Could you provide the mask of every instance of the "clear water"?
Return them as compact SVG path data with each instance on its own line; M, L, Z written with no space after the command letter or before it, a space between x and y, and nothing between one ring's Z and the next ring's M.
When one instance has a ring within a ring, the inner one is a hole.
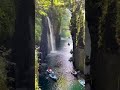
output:
M70 39L68 40L62 40L60 46L56 52L52 53L51 53L47 56L48 66L51 67L57 76L59 78L57 82L54 81L49 78L50 79L46 79L46 77L44 75L40 77L40 85L42 89L43 90L84 90L82 85L80 85L80 83L78 81L71 73L73 69L73 65L72 62L67 61L69 60L69 59L72 55L71 56L70 51L73 47L72 44L72 40ZM68 41L70 44L70 46L68 46Z

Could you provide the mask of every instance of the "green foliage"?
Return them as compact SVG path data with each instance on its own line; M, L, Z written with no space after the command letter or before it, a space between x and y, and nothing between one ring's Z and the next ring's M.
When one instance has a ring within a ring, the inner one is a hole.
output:
M40 18L41 15L45 15L46 17L48 10L50 10L51 7L56 9L59 16L58 19L60 17L61 19L61 13L63 12L63 8L66 12L65 8L67 7L68 9L68 5L72 3L74 0L65 0L67 1L63 0L35 0L35 11L36 17ZM67 18L67 13L66 16ZM60 19L59 21L61 21ZM65 13L65 12L64 11L64 13ZM64 16L65 16L65 15L64 14Z
M71 15L70 11L67 9L63 9L61 17L61 30L68 30L69 28L70 23Z
M39 77L38 69L39 67L38 58L37 54L38 56L38 52L39 51L35 50L35 90L40 90L39 87L38 83Z
M106 43L105 38L105 31L107 30L106 25L107 24L109 23L107 19L106 21L106 17L108 17L108 13L110 15L115 12L115 14L114 15L116 16L113 16L112 14L112 18L109 18L109 20L112 19L114 19L114 17L116 18L116 22L115 19L114 22L112 22L111 26L108 26L110 27L113 26L111 27L116 27L116 34L115 38L116 36L116 40L119 46L120 44L120 9L119 11L120 7L120 1L118 1L120 0L116 1L116 5L114 7L118 10L114 11L116 10L110 11L109 11L111 3L111 1L107 0L99 2L99 8L101 8L102 15L99 17L99 25L98 30L99 28L98 32L99 30L99 36L98 47L101 48L105 48L105 41Z
M49 8L51 4L50 0L35 0L35 12L41 15L47 15L46 12Z
M78 46L79 48L80 44L79 42L85 43L84 42L85 36L85 13L84 2L79 1L77 2L73 2L72 14L71 23L71 28L70 28L72 33L74 33L74 37L75 41L74 39L75 45L76 46ZM82 39L83 39L83 41L79 41Z
M75 2L73 2L72 8L71 12L72 10L72 15L71 19L70 23L71 22L70 28L71 32L73 39L72 37L73 41L73 56L76 62L75 63L76 68L80 70L80 71L84 71L84 58L85 60L84 54L85 56L84 52L85 38L85 11L84 2L78 1L78 0ZM78 58L79 56L83 56L79 58ZM82 48L84 49L81 49Z
M36 44L40 43L41 37L40 39L42 30L41 26L42 28L41 21L41 17L39 16L37 17L35 17L35 44L38 45ZM35 50L35 90L41 90L39 87L38 81L39 79L39 74L38 70L39 66L38 59L38 52L36 48Z
M61 37L67 38L71 36L70 31L68 30L63 31L61 33Z
M65 1L63 0L35 0L35 17L36 15L35 22L35 42L37 45L40 41L41 33L42 29L41 18L42 15L46 16L48 11L51 10L51 6L53 10L51 11L55 11L56 15L56 17L58 19L55 19L55 16L54 19L59 21L57 22L60 24L61 22L61 30L69 29L70 16L69 16L68 12L66 13L67 10L66 10L65 6L68 6L67 4L69 3L67 2L73 2L70 0ZM64 35L68 35L68 33L67 33ZM62 23L61 21L62 18Z
M106 22L106 18L108 7L108 0L106 0L102 2L99 2L99 5L102 10L102 14L100 18L99 16L99 28L98 26L99 32L99 37L98 46L99 48L104 46L105 41L104 37L105 27Z
M41 18L37 17L35 19L35 44L38 44L40 42L41 38L39 37L41 37L42 27L41 22Z
M79 45L79 41L78 43L80 37L81 38L84 40L82 41L85 45L84 39L85 41L85 12L84 7L83 9L81 5L79 12L78 10L78 13L76 13L77 15L76 14L76 19L77 33L77 40L76 44Z
M60 33L62 37L70 37L70 33L69 29L71 16L71 13L68 9L64 8L63 8L61 12L61 28L60 26L61 33Z
M1 43L8 38L11 38L13 34L15 26L15 9L14 0L1 0L0 3L0 41Z
M0 3L0 86L0 90L8 90L8 88L6 83L7 81L5 80L10 78L7 77L7 72L6 68L8 64L8 62L6 56L7 56L9 55L11 51L9 48L9 50L5 50L7 49L3 46L1 46L2 45L4 45L4 41L8 40L8 38L11 39L15 30L15 5L14 0L1 0Z
M6 80L7 78L6 73L6 69L5 71L6 65L5 61L6 59L5 58L0 56L0 89L5 90L7 90Z
M1 46L0 49L0 89L3 90L8 90L7 83L6 85L7 79L7 70L6 69L7 65L7 61L6 56L10 54L11 50L9 49L10 50L5 50L7 49L3 46Z
M59 8L63 7L67 7L68 9L68 6L75 0L35 0L35 4L36 8L35 10L37 14L38 13L41 15L47 15L47 11L48 11L50 7L61 7Z

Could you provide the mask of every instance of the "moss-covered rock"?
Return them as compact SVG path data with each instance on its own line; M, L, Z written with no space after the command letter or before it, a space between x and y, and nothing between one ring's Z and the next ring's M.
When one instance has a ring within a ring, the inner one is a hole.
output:
M0 3L1 4L0 7L0 89L3 90L7 90L13 88L14 84L13 86L14 78L12 77L14 77L12 72L13 70L13 69L11 70L12 63L11 60L12 62L11 58L11 54L8 52L11 52L11 47L12 41L11 43L12 39L15 29L15 4L14 0L1 0Z
M73 40L73 56L74 60L73 63L75 68L83 72L84 70L85 64L84 60L85 62L85 53L84 49L85 43L85 14L84 10L85 12L83 5L84 7L84 3L80 2L77 2L77 4L75 3L74 2L73 7L71 21L71 26L70 26L72 38Z
M90 61L91 63L91 68L90 70L92 78L92 87L91 85L92 90L117 90L119 86L119 81L120 71L118 70L120 62L119 59L120 59L119 54L120 56L119 48L120 50L119 39L119 34L120 36L119 29L119 25L120 19L118 19L119 17L119 0L113 1L109 0L99 1L91 1L87 0L86 3L86 19L88 22L88 26L91 37L91 49L92 49Z
M53 7L50 8L48 12L48 15L50 19L53 26L53 28L55 39L55 45L58 46L60 41L60 33L61 19L61 8L53 6Z
M13 34L15 30L15 5L14 0L1 0L0 3L1 3L0 8L0 44L4 44L8 46L9 44L9 40L12 39Z

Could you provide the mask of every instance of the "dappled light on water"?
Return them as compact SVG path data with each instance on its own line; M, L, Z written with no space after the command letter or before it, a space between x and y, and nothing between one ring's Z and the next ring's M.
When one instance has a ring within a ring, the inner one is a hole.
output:
M57 82L53 81L50 77L47 81L45 78L41 77L41 82L43 81L45 82L41 84L41 86L42 90L85 90L81 88L84 88L79 84L78 80L70 73L73 71L73 66L72 62L69 61L70 57L72 57L72 54L70 52L73 47L72 40L70 37L69 39L67 39L61 40L61 43L59 48L57 49L59 50L54 53L50 53L47 57L47 59L48 67L49 67L53 70L58 78ZM70 43L70 45L67 44Z

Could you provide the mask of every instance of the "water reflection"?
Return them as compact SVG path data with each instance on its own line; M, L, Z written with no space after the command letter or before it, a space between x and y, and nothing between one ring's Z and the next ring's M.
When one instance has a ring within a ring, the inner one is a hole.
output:
M51 67L59 79L56 81L58 82L56 82L51 79L50 78L46 79L46 75L44 75L40 76L40 82L39 82L42 89L43 90L84 90L82 86L81 86L77 80L71 73L73 69L73 67L72 62L67 61L69 60L69 59L72 55L70 54L70 50L71 50L73 46L72 45L72 40L68 39L70 40L63 40L62 39L61 44L57 52L53 53L52 53L47 56L48 66ZM68 46L68 41L70 44L70 46Z

